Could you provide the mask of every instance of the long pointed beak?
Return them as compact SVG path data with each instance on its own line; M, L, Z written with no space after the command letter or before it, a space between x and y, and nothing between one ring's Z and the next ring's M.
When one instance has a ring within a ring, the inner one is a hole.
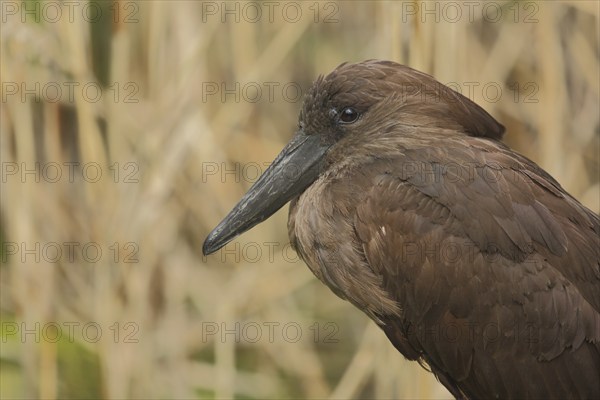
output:
M260 177L232 210L207 237L203 245L203 255L210 254L218 250L239 235L265 220L281 208L289 201L300 194L317 179L324 156L330 146L321 143L319 135L306 135L300 130L285 147L269 167Z

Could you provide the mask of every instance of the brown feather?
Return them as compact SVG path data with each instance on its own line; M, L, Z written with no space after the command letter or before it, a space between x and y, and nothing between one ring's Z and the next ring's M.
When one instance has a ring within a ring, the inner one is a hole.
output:
M347 299L376 321L399 351L409 359L427 364L455 397L482 398L599 398L600 390L600 219L565 192L559 184L536 164L497 141L505 129L476 104L439 84L430 76L394 63L371 61L358 64L344 64L326 77L317 79L304 104L299 125L309 133L324 135L322 140L331 143L321 175L290 207L289 232L292 243L317 277L341 297ZM340 128L327 116L328 110L353 105L363 116L352 127Z

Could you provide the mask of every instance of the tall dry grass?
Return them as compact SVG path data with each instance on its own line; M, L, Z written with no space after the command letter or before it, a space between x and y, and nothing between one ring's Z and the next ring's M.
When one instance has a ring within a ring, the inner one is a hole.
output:
M202 240L291 136L302 99L293 90L306 90L318 73L326 73L342 62L374 58L395 60L428 72L468 94L508 127L506 142L553 174L565 188L594 211L599 212L599 3L588 1L540 2L495 2L503 14L496 20L497 7L460 3L460 17L443 2L297 2L301 14L297 21L289 4L154 1L74 2L72 19L64 3L2 1L1 37L2 96L0 150L2 161L0 298L2 326L0 392L1 398L446 398L450 395L419 365L405 361L366 317L321 286L287 246L286 211L280 212L212 257L201 256ZM60 19L52 13L52 6L64 4ZM250 7L261 7L262 15L257 21ZM235 14L221 15L221 7L230 7ZM103 95L97 100L93 89L100 87ZM254 102L257 86L263 95Z

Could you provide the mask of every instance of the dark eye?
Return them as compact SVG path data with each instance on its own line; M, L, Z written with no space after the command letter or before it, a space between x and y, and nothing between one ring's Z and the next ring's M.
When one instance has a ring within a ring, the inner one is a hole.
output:
M354 108L350 107L345 107L340 114L340 121L344 123L351 123L355 122L358 118L359 114Z

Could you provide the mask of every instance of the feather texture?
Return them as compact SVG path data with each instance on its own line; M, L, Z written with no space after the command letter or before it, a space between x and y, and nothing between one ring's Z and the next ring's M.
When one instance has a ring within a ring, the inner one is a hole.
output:
M291 204L288 228L292 243L314 273L339 296L352 302L379 324L392 343L406 357L426 365L457 398L600 398L600 219L565 192L556 181L532 161L499 143L504 128L476 104L442 86L429 76L394 63L371 61L359 64L341 66L329 76L317 80L303 107L300 124L311 134L323 134L323 140L334 143L326 157L325 168L314 183ZM326 117L327 110L353 105L363 116L353 127L338 127Z

